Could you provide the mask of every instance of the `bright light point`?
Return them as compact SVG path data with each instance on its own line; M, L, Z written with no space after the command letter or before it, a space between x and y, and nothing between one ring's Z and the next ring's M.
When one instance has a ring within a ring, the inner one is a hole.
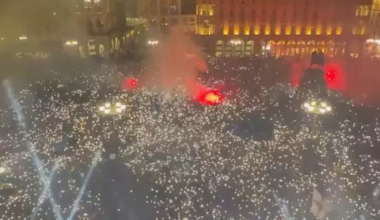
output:
M312 106L315 106L316 104L315 100L314 102L313 100L311 103Z
M332 109L330 106L327 106L326 109L326 111L330 112Z
M105 106L106 108L110 108L111 107L111 103L106 103Z
M121 108L117 108L116 111L117 113L121 113L123 110Z
M116 154L115 153L111 153L109 156L109 157L111 160L115 160L116 158Z
M126 105L122 105L119 107L123 110L127 109L126 108Z
M220 97L217 95L213 93L210 93L205 96L205 100L213 103L218 103L220 101Z
M23 40L21 41L26 40L28 39L27 36L23 35L22 34L19 38L19 40Z
M321 105L322 107L326 107L328 105L324 102L322 102Z
M307 106L307 110L310 112L313 112L315 108L313 106L309 106L308 108Z
M117 106L115 107L121 107L123 105L119 102L118 101L115 105Z
M223 101L224 97L219 91L215 90L206 90L204 91L200 91L199 95L198 95L197 99L200 103L210 105L215 105L219 104Z
M320 110L319 108L319 112L323 114L326 113L326 110L321 108Z
M310 108L311 107L309 103L307 102L305 103L304 104L305 109L306 108Z
M100 112L101 111L105 111L106 108L104 106L100 106L102 107L99 107Z
M4 174L6 172L6 168L4 167L0 167L0 174Z
M108 114L112 111L109 109L105 109L104 112L106 114Z

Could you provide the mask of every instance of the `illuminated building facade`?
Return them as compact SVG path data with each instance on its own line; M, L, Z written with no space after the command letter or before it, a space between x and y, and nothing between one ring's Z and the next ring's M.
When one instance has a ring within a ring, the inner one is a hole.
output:
M129 40L134 33L132 28L128 28L127 23L135 22L139 23L139 21L131 17L127 19L126 16L126 6L124 0L71 0L76 14L76 22L72 22L77 25L76 30L67 31L71 34L67 38L64 44L65 51L66 51L72 54L78 54L82 57L99 56L104 57L121 55L123 46L127 45Z
M195 0L140 0L144 2L141 13L148 21L150 26L155 27L159 27L162 29L173 27L173 26L182 27L186 32L195 33ZM194 7L194 10L191 9Z
M370 21L376 20L371 11L373 0L198 0L196 7L197 22L195 31L202 41L207 41L207 49L214 52L216 56L232 57L249 56L257 54L271 54L277 56L303 56L316 50L323 51L326 55L331 57L347 55L351 57L358 57L363 51L363 46L369 35Z

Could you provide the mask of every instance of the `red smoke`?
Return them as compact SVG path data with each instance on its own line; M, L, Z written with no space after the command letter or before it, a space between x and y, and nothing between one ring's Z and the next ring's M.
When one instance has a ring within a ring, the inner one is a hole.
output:
M380 68L380 62L376 60L371 60L368 58L364 57L362 58L346 58L338 60L339 59L329 59L326 61L325 72L326 73L325 78L329 89L338 91L349 97L358 103L376 104L380 104L380 99L377 98L380 96L380 78L378 72ZM291 79L294 86L298 86L300 79L304 73L304 69L309 68L309 58L291 62Z
M337 63L331 62L326 65L324 69L325 71L325 78L327 86L329 89L336 90L342 92L347 92L346 79L346 73L344 73L341 66Z
M346 78L342 68L337 62L328 62L324 68L325 74L325 78L327 86L329 89L336 90L341 92L345 92L346 90ZM297 61L292 63L291 70L291 76L293 85L296 87L299 85L300 80L303 76L304 72L308 67L309 69L308 63L305 61Z
M202 87L198 81L198 76L199 72L207 72L208 70L207 65L203 57L200 49L192 40L189 36L185 34L179 29L174 29L171 30L170 34L161 39L160 43L152 50L151 58L148 63L144 66L147 71L147 73L143 79L145 85L152 86L160 90L169 91L175 90L179 87L183 87L186 91L183 95L192 97L196 97Z

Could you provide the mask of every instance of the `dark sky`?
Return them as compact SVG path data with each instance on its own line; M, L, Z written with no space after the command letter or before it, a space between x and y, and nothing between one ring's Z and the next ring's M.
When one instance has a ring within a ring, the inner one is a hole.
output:
M195 14L196 10L196 0L182 0L182 14Z

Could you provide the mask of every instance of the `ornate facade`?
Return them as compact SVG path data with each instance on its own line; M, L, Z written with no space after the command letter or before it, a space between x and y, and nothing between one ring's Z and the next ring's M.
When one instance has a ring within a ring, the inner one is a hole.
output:
M195 33L195 13L187 13L187 8L183 8L183 1L194 1L192 0L142 0L142 10L141 15L148 20L150 26L163 28L163 29L172 27L173 26L178 26L183 28L185 32ZM187 3L184 7L189 7Z
M363 51L363 44L374 30L373 23L377 15L373 8L373 0L197 0L197 23L196 32L203 42L207 40L206 49L215 53L216 56L235 57L269 53L276 56L302 56L316 50L322 51L329 56L341 56L346 55L357 58Z

